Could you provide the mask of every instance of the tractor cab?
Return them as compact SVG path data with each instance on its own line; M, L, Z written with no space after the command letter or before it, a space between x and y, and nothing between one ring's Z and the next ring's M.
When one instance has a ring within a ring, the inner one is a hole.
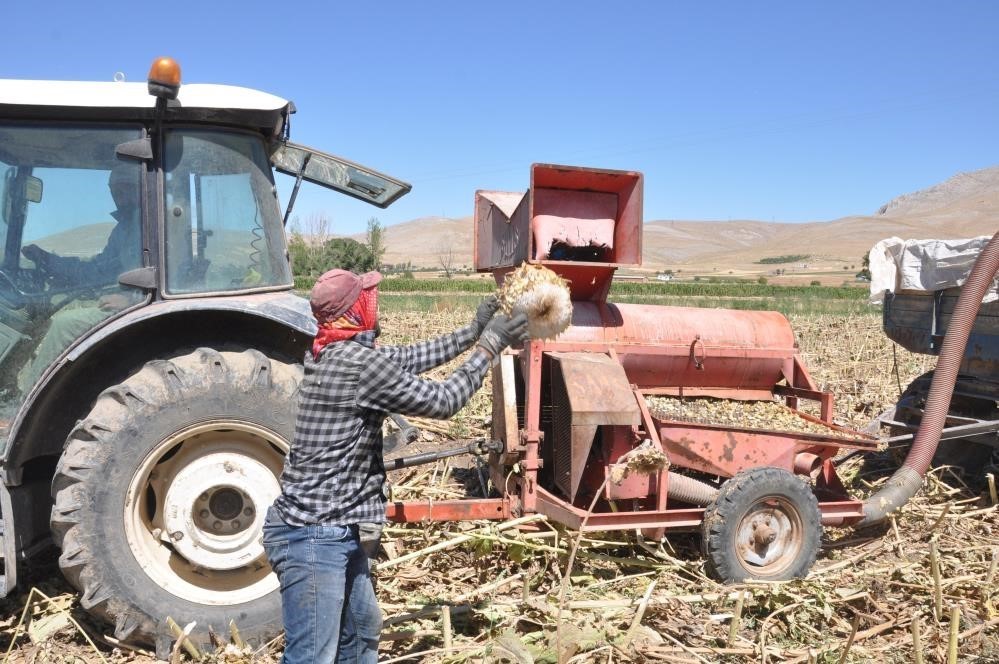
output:
M296 177L295 195L303 179L384 207L409 190L409 185L334 156L288 142L288 120L295 107L287 101L255 90L215 85L179 85L179 68L167 58L155 62L149 83L66 83L50 81L4 81L0 83L0 428L5 430L35 386L44 384L68 349L90 332L130 310L157 301L290 290L292 282L283 225L288 213L279 209L272 168Z

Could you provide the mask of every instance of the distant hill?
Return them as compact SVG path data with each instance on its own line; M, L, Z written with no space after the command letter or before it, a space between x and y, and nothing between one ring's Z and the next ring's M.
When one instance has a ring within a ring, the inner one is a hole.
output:
M758 264L764 258L799 254L809 256L806 269L803 264L788 267L807 277L807 270L840 270L839 278L849 276L876 241L895 235L904 238L955 238L994 234L999 228L999 165L977 171L957 174L946 181L923 190L897 196L873 214L852 216L826 222L786 223L747 220L735 221L652 220L645 222L643 240L644 268L739 274L766 274L781 266ZM438 269L441 251L449 245L455 253L457 265L471 265L472 239L472 217L458 218L427 217L387 227L385 263L404 263L410 260L414 266Z
M890 201L879 209L878 215L894 217L905 217L931 215L936 216L949 211L961 214L994 214L999 211L999 165L984 169L966 173L960 173L941 183L920 191L900 196Z

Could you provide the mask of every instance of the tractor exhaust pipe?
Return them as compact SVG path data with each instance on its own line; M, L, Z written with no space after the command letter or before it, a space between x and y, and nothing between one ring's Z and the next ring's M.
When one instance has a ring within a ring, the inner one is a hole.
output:
M865 518L856 525L861 527L878 523L884 520L888 514L902 507L919 489L939 442L949 408L961 361L983 297L999 270L999 232L997 232L978 257L960 293L943 342L928 395L923 417L911 448L902 467L898 469L881 490L867 499L864 504Z

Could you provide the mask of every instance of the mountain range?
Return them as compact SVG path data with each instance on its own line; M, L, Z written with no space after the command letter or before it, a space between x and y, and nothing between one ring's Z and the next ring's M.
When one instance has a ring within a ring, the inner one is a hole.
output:
M862 258L878 240L896 235L905 239L960 238L994 234L999 228L999 165L980 170L958 174L937 185L893 198L872 214L850 216L826 222L788 223L747 220L717 221L679 220L649 220L643 224L643 270L654 271L669 269L690 274L729 273L736 276L771 273L777 265L758 261L783 256L800 256L787 271L803 277L823 273L844 277L844 271L859 269ZM415 268L440 270L442 257L452 255L454 267L472 266L473 222L471 218L424 217L385 228L385 264L409 263Z

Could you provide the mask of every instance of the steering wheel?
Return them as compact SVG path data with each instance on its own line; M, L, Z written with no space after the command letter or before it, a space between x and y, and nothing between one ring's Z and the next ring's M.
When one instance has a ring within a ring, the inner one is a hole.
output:
M38 297L25 292L20 285L18 280L5 270L0 267L0 297L10 308L17 309L23 308Z
M11 271L0 268L0 302L12 309L26 309L31 316L49 316L82 295L93 292L92 286L74 286L58 275L52 274L39 267L33 270L17 270ZM53 304L53 298L60 295L65 296Z

